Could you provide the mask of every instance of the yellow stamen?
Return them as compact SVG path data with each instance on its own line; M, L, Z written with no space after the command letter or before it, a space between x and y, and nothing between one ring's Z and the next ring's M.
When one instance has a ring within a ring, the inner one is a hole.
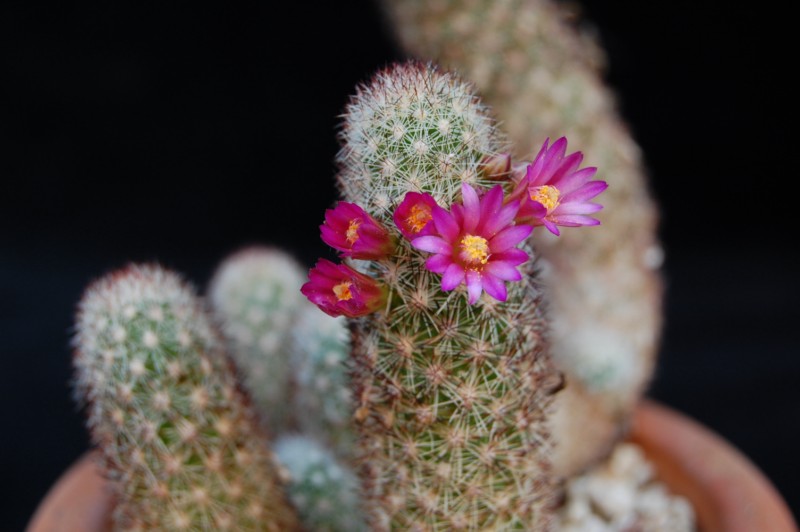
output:
M529 191L530 197L532 200L540 203L547 209L548 213L555 209L558 205L560 201L560 192L556 187L549 185L545 185L533 188Z
M354 219L350 221L348 228L346 232L346 241L352 246L359 237L358 233L358 229L361 224L361 220L357 219Z
M349 281L343 281L333 287L333 291L339 301L346 301L352 299L353 295L350 288L353 284Z
M406 221L408 225L415 234L421 231L432 218L432 211L431 206L423 203L419 203L412 206L410 210L410 215L407 217Z
M462 258L473 265L482 264L487 264L490 253L488 242L485 238L473 235L467 235L463 237L461 242Z

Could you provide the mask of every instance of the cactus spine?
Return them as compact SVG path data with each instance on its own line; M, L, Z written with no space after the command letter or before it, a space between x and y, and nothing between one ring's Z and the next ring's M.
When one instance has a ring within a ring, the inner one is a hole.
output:
M509 284L508 300L502 304L485 297L475 306L469 306L464 291L441 292L438 278L425 269L422 255L401 238L394 256L379 262L357 264L389 287L386 309L353 321L355 416L359 424L359 450L372 526L379 529L442 530L526 529L547 527L550 486L546 416L554 373L543 353L543 320L531 262L526 265L530 274L522 282ZM341 137L339 182L345 199L359 204L387 227L393 227L392 212L408 191L431 193L441 206L459 200L462 181L481 187L490 183L481 175L481 161L504 147L492 120L472 88L454 76L421 64L409 63L380 72L370 84L360 88L347 107Z
M558 442L554 459L556 470L564 474L575 473L606 452L621 429L651 376L661 323L660 306L662 288L657 270L663 254L656 238L657 213L646 187L640 152L616 114L612 95L603 85L596 70L603 59L599 49L564 23L564 13L549 0L382 0L404 47L411 55L440 62L473 80L506 128L513 143L520 153L530 153L544 137L556 138L563 135L601 169L601 177L611 185L604 198L603 231L566 231L556 240L542 231L535 243L543 258L552 265L543 279L553 325L552 352L555 363L565 371L569 384L557 400L554 418L554 439Z
M286 406L290 399L291 372L290 363L290 329L301 305L305 303L299 291L304 274L298 264L285 252L275 249L255 247L244 249L225 260L214 275L209 292L215 316L220 324L229 350L260 416L272 435L284 431L291 420L290 411Z
M155 266L132 266L101 279L89 287L78 308L75 364L78 394L88 403L89 425L116 490L115 526L124 530L295 530L296 518L282 495L272 458L247 402L237 389L235 375L221 349L221 345L191 289L178 276Z

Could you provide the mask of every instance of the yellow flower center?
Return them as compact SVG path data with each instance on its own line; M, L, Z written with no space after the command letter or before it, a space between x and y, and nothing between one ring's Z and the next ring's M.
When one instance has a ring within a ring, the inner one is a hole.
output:
M558 206L560 199L560 192L556 187L549 185L544 185L538 187L532 188L529 193L532 200L540 203L547 209L548 213L550 212Z
M354 219L350 221L348 228L346 232L346 239L349 244L353 245L359 237L358 233L358 229L361 224L361 220L357 219Z
M487 264L490 253L488 242L485 238L473 235L467 235L462 238L460 245L462 251L461 255L464 260L472 265Z
M352 284L350 281L343 281L333 287L333 291L339 301L346 301L352 299L353 295L350 288L351 288Z
M416 204L411 207L409 216L407 217L406 221L410 229L415 233L419 233L432 218L432 211L431 206L423 203Z

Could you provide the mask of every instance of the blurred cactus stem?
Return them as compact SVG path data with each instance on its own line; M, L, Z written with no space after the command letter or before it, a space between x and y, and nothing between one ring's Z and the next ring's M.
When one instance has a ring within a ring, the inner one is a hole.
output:
M294 512L285 499L271 452L246 398L238 391L235 375L220 342L192 289L173 273L156 266L131 266L99 279L88 288L79 305L75 343L76 390L80 401L86 403L92 438L100 450L116 495L115 528L121 530L294 530L298 527Z
M350 349L350 335L345 317L330 317L313 305L304 303L292 328L292 362L296 385L294 397L295 410L303 415L298 416L299 427L304 434L312 435L320 441L325 442L344 460L353 456L354 435L352 417L354 407L348 372Z
M295 422L291 413L291 361L290 330L304 301L299 289L303 280L303 270L289 254L278 249L263 247L250 247L231 255L219 267L210 284L209 297L215 318L220 325L229 351L234 360L245 387L252 398L259 414L271 434L280 434Z
M351 469L337 460L332 452L314 439L304 435L285 435L276 440L275 451L279 461L286 469L289 498L297 509L303 527L307 530L317 532L367 532L367 528L360 505L357 479Z

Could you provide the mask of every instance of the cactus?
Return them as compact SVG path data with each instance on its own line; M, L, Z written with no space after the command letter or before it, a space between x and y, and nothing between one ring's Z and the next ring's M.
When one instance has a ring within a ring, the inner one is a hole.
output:
M349 262L362 273L335 270L329 262L313 270L304 292L327 311L365 317L350 320L353 331L353 369L359 458L372 527L421 530L545 528L550 518L549 436L546 418L551 395L560 380L544 355L544 324L532 260L522 266L527 275L507 288L486 282L482 290L508 299L503 304L488 297L479 298L474 284L445 293L425 256L394 230L390 236L397 246L393 253L379 260ZM361 217L347 229L359 228L360 220L394 229L393 217L414 192L416 201L448 206L462 199L466 205L478 200L473 186L481 190L496 183L485 171L483 164L504 149L502 138L472 87L455 76L414 62L391 67L360 88L347 107L341 137L339 184L345 199L365 208L370 218ZM462 243L475 261L486 257L486 239L478 236ZM431 205L416 202L407 221L413 225L421 220L413 217ZM479 201L497 200L495 188ZM357 305L361 292L369 294L367 304ZM385 290L381 300L371 282Z
M259 414L272 435L285 431L292 417L286 405L290 402L291 371L290 364L290 330L301 305L305 303L299 291L303 276L300 266L286 253L280 250L261 247L251 247L234 254L220 265L210 285L209 294L215 317L220 324L230 352L242 377L246 389L252 398Z
M301 309L291 331L291 349L293 372L296 383L296 391L293 397L295 411L302 413L298 418L299 426L303 433L310 435L334 448L338 456L345 458L351 457L354 438L352 423L353 401L346 365L350 351L349 332L344 317L334 318L323 313L313 305L305 304Z
M298 435L287 435L276 439L275 450L279 462L287 469L289 498L297 509L301 522L305 529L316 532L361 532L367 530L359 505L360 501L357 486L357 480L352 471L340 463L329 450L310 437Z
M568 231L557 240L542 232L535 243L549 267L545 269L544 284L553 324L552 353L555 363L567 373L568 388L557 398L554 419L554 438L558 443L554 459L557 472L568 474L580 470L609 450L652 374L661 322L660 307L662 288L657 270L663 255L655 234L658 215L645 185L640 152L616 114L612 96L602 83L596 70L603 61L601 50L565 24L565 12L547 0L382 0L404 48L414 56L437 61L474 81L488 104L492 105L519 154L529 153L543 137L566 135L600 170L610 184L602 232Z
M79 305L75 343L76 392L88 405L88 420L94 442L98 445L116 493L115 524L118 529L223 530L295 530L297 518L283 496L276 469L250 406L238 389L234 373L221 348L221 344L193 292L178 276L157 266L131 266L92 283Z

